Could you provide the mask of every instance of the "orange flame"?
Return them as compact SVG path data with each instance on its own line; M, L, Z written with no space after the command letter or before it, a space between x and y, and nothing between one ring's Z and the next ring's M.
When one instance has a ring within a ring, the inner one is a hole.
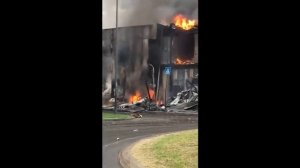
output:
M150 97L153 101L155 97L154 98L155 93L153 89L149 89L149 91Z
M185 30L189 30L193 28L193 26L194 28L196 24L196 20L189 20L182 15L180 14L179 14L175 16L173 20L174 20L176 26L181 28Z
M141 94L139 91L136 91L134 95L129 96L128 102L131 103L135 103L142 99ZM155 98L155 94L154 89L149 88L150 99L151 98L153 101Z
M139 91L136 91L135 95L130 96L129 98L129 102L131 103L135 103L140 100L141 100L141 95Z
M194 62L190 60L185 60L185 61L178 58L177 57L174 63L177 64L181 65L188 64L194 64Z

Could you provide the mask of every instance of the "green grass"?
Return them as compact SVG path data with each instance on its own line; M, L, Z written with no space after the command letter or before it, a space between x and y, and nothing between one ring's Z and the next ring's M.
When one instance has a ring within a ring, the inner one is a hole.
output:
M194 168L198 167L198 130L191 130L165 136L155 141L150 148L151 149L150 151L153 155L157 163L157 165L163 165L168 168Z
M102 119L105 120L109 120L124 119L130 119L131 117L130 115L126 114L122 114L116 113L116 114L112 112L103 112L102 115Z

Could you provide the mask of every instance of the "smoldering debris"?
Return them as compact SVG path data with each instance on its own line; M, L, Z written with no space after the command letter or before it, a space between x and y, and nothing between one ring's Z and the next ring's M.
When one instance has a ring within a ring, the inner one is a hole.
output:
M159 105L147 97L142 98L139 100L133 103L119 103L117 107L118 111L135 112L159 111L163 112L167 108L170 113L170 111L183 110L198 110L198 86L195 84L187 80L186 83L190 85L190 87L186 90L185 90L178 92L176 97L169 97L169 98L166 105L161 104ZM112 109L114 109L113 106Z
M177 109L192 110L197 110L198 108L198 86L187 80L186 83L190 84L190 88L189 89L178 92L176 97L174 97L168 101L167 106L168 107ZM198 76L197 74L196 77Z
M118 105L118 109L123 110L125 110L129 112L134 111L139 111L143 112L148 111L164 111L164 109L160 107L160 106L155 103L151 101L150 100L148 97L145 97L140 100L136 102L131 104L132 103L125 103Z

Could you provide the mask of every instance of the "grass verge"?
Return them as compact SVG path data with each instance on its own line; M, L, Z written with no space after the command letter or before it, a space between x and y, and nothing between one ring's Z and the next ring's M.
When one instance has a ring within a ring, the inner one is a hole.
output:
M195 130L184 131L161 136L160 136L142 141L133 147L131 151L133 157L145 167L148 168L152 167L171 168L198 168L198 129Z
M130 119L131 117L130 115L126 114L122 114L116 113L116 114L112 112L103 112L102 115L102 119L105 120L110 120L125 119Z

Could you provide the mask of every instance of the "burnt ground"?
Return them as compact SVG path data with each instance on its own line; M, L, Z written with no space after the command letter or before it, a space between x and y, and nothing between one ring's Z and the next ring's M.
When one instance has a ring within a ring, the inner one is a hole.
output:
M198 115L194 113L185 114L175 113L166 113L162 112L154 113L146 112L142 114L144 118L138 119L125 120L117 121L103 121L103 133L102 137L103 141L103 168L121 168L118 158L119 152L124 149L129 145L135 142L140 139L157 134L161 133L192 129L198 128ZM117 142L117 137L119 139Z

